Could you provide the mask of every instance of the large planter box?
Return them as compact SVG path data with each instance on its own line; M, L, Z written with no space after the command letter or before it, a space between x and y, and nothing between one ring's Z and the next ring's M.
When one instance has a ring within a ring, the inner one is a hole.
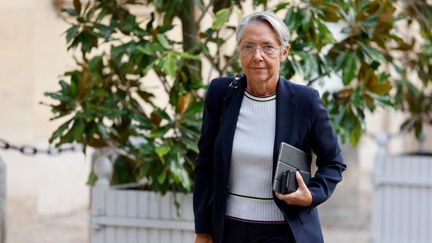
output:
M374 243L432 243L432 156L420 155L405 155L393 156L383 153L377 155L374 170L374 204L372 218L372 226L373 230L372 235Z
M91 194L92 201L91 206L91 216L90 220L91 230L91 243L168 243L172 242L179 243L189 243L194 241L195 237L193 215L192 195L178 193L175 195L181 207L177 209L174 204L174 193L168 193L163 196L157 193L151 191L147 191L115 188L109 185L109 181L112 171L112 161L109 150L98 150L93 155L94 170L98 177L96 184L92 189Z
M92 194L91 217L91 243L161 243L176 242L180 243L193 242L195 238L193 220L192 199L192 195L177 194L176 196L181 205L178 214L176 208L173 203L173 194L169 193L164 196L148 191L131 190L121 189L108 189L92 188Z

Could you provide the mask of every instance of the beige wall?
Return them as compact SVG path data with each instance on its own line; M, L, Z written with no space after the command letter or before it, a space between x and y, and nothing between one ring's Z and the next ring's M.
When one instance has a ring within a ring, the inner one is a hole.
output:
M48 107L38 103L47 100L42 94L46 91L53 91L58 89L58 76L71 66L71 57L66 51L63 33L67 27L57 14L51 0L0 0L0 111L0 137L16 145L30 144L43 148L47 148L49 136L58 123L49 121L51 115ZM9 199L16 197L24 197L36 202L35 208L42 214L59 213L88 205L88 189L85 185L89 168L89 164L81 153L70 153L60 156L24 156L16 152L0 150L0 155L5 161L7 165L7 195Z
M38 104L45 99L43 92L57 89L58 75L64 72L72 60L65 49L65 43L63 33L67 27L58 16L50 0L28 0L24 1L2 0L0 4L0 48L2 55L0 55L0 89L1 99L0 108L8 116L2 116L0 131L1 137L17 141L38 140L45 140L56 124L47 122L50 116L48 107Z

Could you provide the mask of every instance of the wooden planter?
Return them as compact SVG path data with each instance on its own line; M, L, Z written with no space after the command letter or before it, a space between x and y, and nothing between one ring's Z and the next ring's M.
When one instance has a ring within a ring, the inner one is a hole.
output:
M388 155L382 146L376 157L374 165L374 200L372 218L372 235L374 243L430 243L432 238L432 156L420 155L400 155L396 156ZM383 140L380 145L387 144Z
M95 170L99 178L95 186L92 190L91 219L90 218L91 230L91 243L165 243L169 242L188 243L193 242L195 238L193 217L192 194L176 194L177 199L181 205L178 212L174 204L172 193L168 193L164 196L150 191L146 191L122 189L116 189L109 186L108 178L112 170L110 159L100 154L95 157Z

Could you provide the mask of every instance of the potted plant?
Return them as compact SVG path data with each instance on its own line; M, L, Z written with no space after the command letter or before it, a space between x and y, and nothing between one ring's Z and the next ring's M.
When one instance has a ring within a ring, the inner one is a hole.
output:
M181 203L191 200L191 196L182 194L191 192L193 183L193 163L198 151L196 144L200 131L205 83L202 77L201 58L207 58L213 70L224 74L236 69L236 62L221 63L223 52L219 51L224 42L218 36L221 30L230 28L224 25L230 14L230 10L214 4L215 17L206 30L198 36L198 22L190 21L195 6L182 3L178 7L168 2L150 7L165 14L156 14L140 1L122 1L108 0L83 2L74 0L72 7L63 9L65 20L71 25L65 33L68 50L73 51L76 67L64 73L59 91L45 93L58 103L50 105L56 119L64 119L64 123L53 132L50 142L55 144L76 143L83 145L84 153L88 147L97 149L94 160L96 165L89 177L89 185L106 185L92 188L92 241L97 242L107 234L114 231L123 232L126 226L141 227L157 224L161 231L170 230L175 234L192 235L193 218L190 203ZM179 17L183 23L183 39L173 38L168 33L174 28L173 17ZM156 231L144 229L140 231L152 235L150 242L155 242L161 234ZM209 50L211 44L217 48L217 55ZM142 15L130 13L137 10L146 12ZM107 186L121 185L119 189ZM133 214L128 220L126 214ZM160 204L166 208L159 209Z
M396 3L388 1L333 1L283 2L273 5L265 1L253 1L249 3L238 1L176 1L100 0L88 1L72 0L73 7L62 9L66 20L70 25L65 34L68 50L72 51L76 65L72 70L66 71L59 82L60 90L44 94L57 102L49 105L54 115L53 119L62 119L63 123L51 135L50 142L58 146L67 143L77 143L83 145L84 153L88 147L100 149L99 156L95 161L113 166L112 177L105 165L100 168L99 177L104 177L101 184L120 185L134 183L140 188L157 192L151 198L171 192L189 193L193 186L193 174L194 160L198 151L196 144L199 137L205 87L211 77L241 73L234 45L230 40L235 30L236 15L241 16L246 5L258 8L271 10L283 15L292 35L291 50L287 61L283 63L282 75L287 78L302 79L306 85L322 86L324 103L328 109L332 123L343 141L348 141L355 147L366 128L365 119L365 109L374 112L377 107L391 107L409 111L417 115L409 118L411 126L419 135L425 122L430 121L431 96L425 92L430 85L430 63L423 59L431 46L431 35L421 36L427 41L412 59L397 59L402 54L412 54L415 45L404 40L394 24L405 17L424 22L422 17L408 11L396 12ZM417 86L402 78L408 69L418 73L423 82ZM341 80L339 89L327 89L324 84L329 77ZM123 198L140 196L125 196L124 191L118 190L120 203L127 208L128 202ZM342 38L336 38L329 24L340 26ZM93 185L98 179L94 170L89 177L89 184ZM110 224L115 221L113 214L103 222ZM133 221L123 220L123 225L134 225ZM175 31L181 31L181 37L174 35ZM128 215L127 209L118 209ZM190 228L190 224L180 229ZM204 69L205 64L211 68Z

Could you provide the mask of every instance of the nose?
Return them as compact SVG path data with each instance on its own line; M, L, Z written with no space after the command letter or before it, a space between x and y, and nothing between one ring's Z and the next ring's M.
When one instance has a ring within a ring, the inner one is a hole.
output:
M256 47L253 51L253 55L255 60L262 60L263 56L263 54L264 54L262 49L260 47Z

